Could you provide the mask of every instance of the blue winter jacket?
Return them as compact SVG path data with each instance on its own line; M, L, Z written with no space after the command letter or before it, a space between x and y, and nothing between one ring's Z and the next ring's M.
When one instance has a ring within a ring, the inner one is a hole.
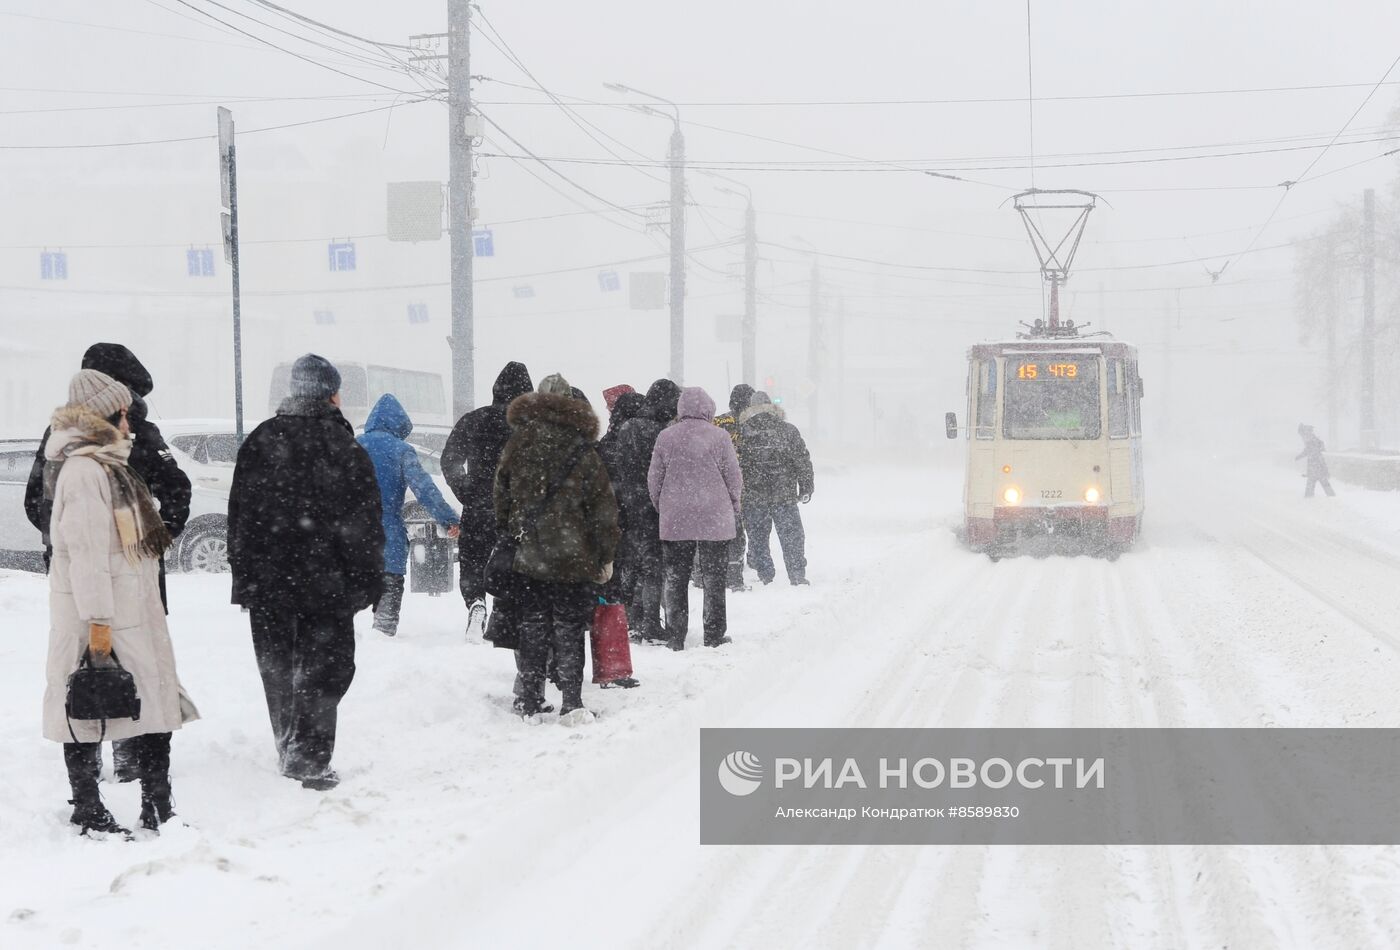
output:
M427 508L430 515L446 528L458 525L459 516L445 500L435 483L422 466L415 449L404 440L412 432L413 423L395 396L386 393L378 401L368 416L364 432L357 440L369 455L374 467L381 493L383 526L385 538L384 569L386 573L403 575L406 571L408 551L407 529L402 516L407 491L410 487L418 501Z

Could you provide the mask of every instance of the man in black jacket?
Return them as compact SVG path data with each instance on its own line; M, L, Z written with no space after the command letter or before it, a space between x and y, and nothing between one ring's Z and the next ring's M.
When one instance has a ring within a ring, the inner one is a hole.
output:
M740 441L740 415L749 405L755 391L752 386L742 383L733 387L730 394L728 412L715 418L714 422L729 434L737 453L741 454ZM746 545L744 524L740 518L736 528L736 537L729 545L726 583L730 592L741 592L749 589L744 582L743 571Z
M659 517L651 501L647 478L656 441L660 434L675 418L681 388L670 379L659 379L650 386L637 416L624 424L619 431L617 451L618 471L609 468L620 505L626 513L627 549L633 575L627 597L629 625L639 638L657 642L668 642L660 620L662 580L662 552Z
M370 459L339 410L340 373L325 359L309 354L294 362L290 393L273 418L256 427L239 450L230 497L228 539L234 602L250 610L253 645L262 677L282 773L311 788L325 791L339 782L330 766L335 740L338 705L355 675L353 614L374 605L381 596L384 540L379 489Z
M528 369L520 362L508 362L493 384L493 402L464 415L455 425L444 447L441 463L448 485L462 506L461 530L459 540L460 590L469 610L468 633L474 623L484 627L485 613L484 571L496 538L493 492L495 474L503 450L513 431L506 420L506 410L514 399L534 390Z
M748 559L764 584L771 583L776 573L769 546L770 532L776 527L787 575L792 585L806 585L805 536L798 504L809 502L814 489L814 474L809 452L797 428L784 420L781 409L773 404L766 393L759 391L753 394L749 408L740 413L741 467L743 478L742 512L748 536Z
M138 358L125 345L102 342L89 346L82 359L81 368L101 371L127 387L133 397L127 416L133 442L128 464L145 482L159 505L159 515L173 539L179 536L188 521L192 491L190 480L180 469L157 426L148 420L145 398L154 388L153 378ZM45 451L51 431L46 428L36 453L27 484L24 504L27 518L41 534L45 548L44 561L47 568L52 552L49 537L52 501L44 492ZM138 776L134 755L124 742L113 742L114 775L119 782L135 781ZM167 605L165 559L159 561L159 585L162 604Z

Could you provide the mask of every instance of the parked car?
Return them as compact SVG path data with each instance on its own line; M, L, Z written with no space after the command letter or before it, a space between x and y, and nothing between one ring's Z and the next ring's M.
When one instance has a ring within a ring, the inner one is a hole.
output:
M173 551L167 555L167 565L178 571L204 573L219 573L228 571L227 512L229 495L227 491L221 491L196 484L192 491L191 514L185 529L177 539Z
M27 570L44 571L42 535L29 522L24 509L24 495L39 440L25 440L0 440L0 566L21 568Z
M221 491L226 495L231 489L233 471L237 458L238 446L234 421L219 419L160 419L156 421L182 470L190 477L192 485Z

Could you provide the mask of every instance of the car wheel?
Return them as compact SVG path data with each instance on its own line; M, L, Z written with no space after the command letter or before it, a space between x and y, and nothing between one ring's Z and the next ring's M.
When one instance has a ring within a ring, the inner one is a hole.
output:
M185 541L182 551L182 566L187 572L208 573L221 573L229 571L228 548L225 529L221 526L212 526L196 530L196 534Z

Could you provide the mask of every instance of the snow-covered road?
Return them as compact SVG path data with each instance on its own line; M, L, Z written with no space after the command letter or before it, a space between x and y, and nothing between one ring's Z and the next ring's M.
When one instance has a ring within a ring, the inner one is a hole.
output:
M509 715L510 655L460 638L460 602L411 596L398 641L362 633L357 679L343 707L337 761L346 782L330 795L307 792L278 777L244 619L227 604L227 579L183 576L172 581L172 626L184 680L207 717L177 737L172 758L178 809L190 826L137 844L93 844L68 834L61 756L36 736L46 622L42 579L0 573L0 749L0 946L244 947L268 941L328 947L713 946L1363 947L1400 945L1400 853L1380 848L845 848L699 847L697 728L714 726L1400 726L1400 498L1356 492L1305 503L1289 469L1195 460L1149 468L1150 505L1145 542L1117 562L1059 557L989 560L966 553L952 536L961 492L956 471L910 466L819 472L819 495L807 511L814 587L795 591L780 583L730 599L733 646L722 651L634 648L640 690L584 693L602 718L588 727L524 726ZM120 818L135 817L136 790L108 785L105 792Z

